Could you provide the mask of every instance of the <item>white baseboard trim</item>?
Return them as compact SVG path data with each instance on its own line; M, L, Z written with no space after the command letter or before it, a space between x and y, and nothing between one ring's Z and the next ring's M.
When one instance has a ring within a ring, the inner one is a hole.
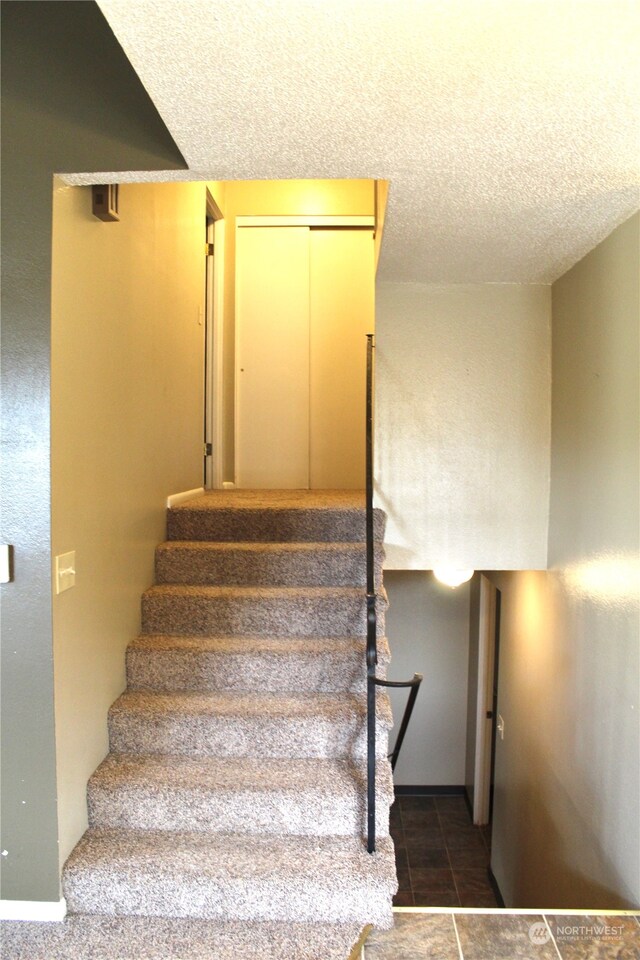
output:
M47 922L62 922L66 916L67 910L66 900L62 898L56 902L34 901L0 900L0 920Z
M225 489L235 489L235 482L228 482L228 481L222 483L222 488Z
M203 496L205 492L204 487L201 487L171 495L167 499L167 508L170 508L188 500L197 498Z

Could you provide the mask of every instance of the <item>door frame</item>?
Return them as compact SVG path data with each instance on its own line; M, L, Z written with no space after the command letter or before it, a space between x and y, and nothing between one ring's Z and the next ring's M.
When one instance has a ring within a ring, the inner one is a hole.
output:
M222 212L207 187L206 197L207 242L214 242L213 271L209 267L209 260L207 256L206 293L205 381L204 442L211 445L212 455L205 454L205 489L217 489L223 487L223 451L224 429L223 411L224 341L224 275L225 253L225 222Z
M496 634L498 595L497 588L484 574L480 574L480 595L478 645L478 675L476 709L476 726L473 805L473 822L477 825L487 825L490 819L492 756L496 720L494 702L494 682L496 651Z

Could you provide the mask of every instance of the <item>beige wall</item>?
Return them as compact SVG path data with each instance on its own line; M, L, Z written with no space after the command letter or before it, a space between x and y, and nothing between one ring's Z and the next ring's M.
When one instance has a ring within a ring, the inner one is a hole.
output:
M225 297L224 320L224 426L223 481L234 481L235 349L235 245L236 216L280 216L303 215L326 216L373 216L375 212L374 180L281 180L277 181L227 181L224 198L225 226Z
M546 567L548 510L550 423L550 287L507 284L481 284L445 286L380 282L376 285L376 503L388 512L387 567L394 569L431 569L439 563L452 562L475 568L521 569Z
M503 593L498 710L505 720L505 739L497 747L492 866L508 907L637 908L640 903L640 809L639 530L639 348L640 217L633 217L553 285L553 408L549 572L490 574Z
M464 780L468 654L469 640L469 585L465 584L454 590L439 584L429 571L385 571L384 582L390 604L386 620L386 631L392 654L389 679L408 680L417 672L423 674L423 681L394 775L395 783L403 785L462 785ZM390 690L395 722L400 723L407 697L407 690Z
M202 485L203 339L204 253L205 186L201 184L121 185L119 223L102 223L90 215L91 188L56 186L54 195L52 324L52 554L76 550L76 586L53 599L55 694L60 861L64 860L86 826L86 783L107 750L107 709L124 687L124 650L139 629L140 593L153 582L153 547L164 538L166 496Z

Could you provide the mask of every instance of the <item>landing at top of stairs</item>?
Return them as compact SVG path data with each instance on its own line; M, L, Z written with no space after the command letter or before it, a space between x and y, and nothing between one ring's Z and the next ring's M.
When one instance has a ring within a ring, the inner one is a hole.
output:
M365 538L365 497L363 491L305 490L252 490L222 491L206 491L204 496L181 503L168 510L167 540L243 541L248 540L262 542L363 542ZM383 541L385 517L382 510L374 510L374 536L376 541Z
M238 489L236 490L209 490L202 496L181 503L171 509L179 512L196 506L200 509L218 509L226 507L236 509L264 509L268 510L289 509L328 509L362 511L365 506L365 490L317 490L299 489L265 490Z

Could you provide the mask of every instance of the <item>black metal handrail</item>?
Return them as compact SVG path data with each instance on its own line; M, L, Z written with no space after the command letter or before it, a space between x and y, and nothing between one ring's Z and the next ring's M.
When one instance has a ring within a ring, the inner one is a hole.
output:
M376 770L376 679L377 651L377 621L374 558L373 470L373 354L375 343L373 334L367 334L366 404L366 598L367 620L366 660L367 668L367 849L369 853L375 852L376 819L375 814L376 801L375 792Z
M376 685L385 687L396 688L410 688L410 693L405 706L403 717L397 737L394 749L388 756L393 771L396 765L412 713L415 702L423 677L421 674L416 673L411 681L390 681L376 678Z
M377 660L377 625L373 493L373 385L375 340L373 334L367 334L366 405L366 598L367 622L366 658L367 672L367 849L369 853L375 853L376 837L376 686L400 688L409 687L410 691L393 752L388 757L394 770L396 765L422 679L422 675L416 673L411 681L387 681L376 677Z

